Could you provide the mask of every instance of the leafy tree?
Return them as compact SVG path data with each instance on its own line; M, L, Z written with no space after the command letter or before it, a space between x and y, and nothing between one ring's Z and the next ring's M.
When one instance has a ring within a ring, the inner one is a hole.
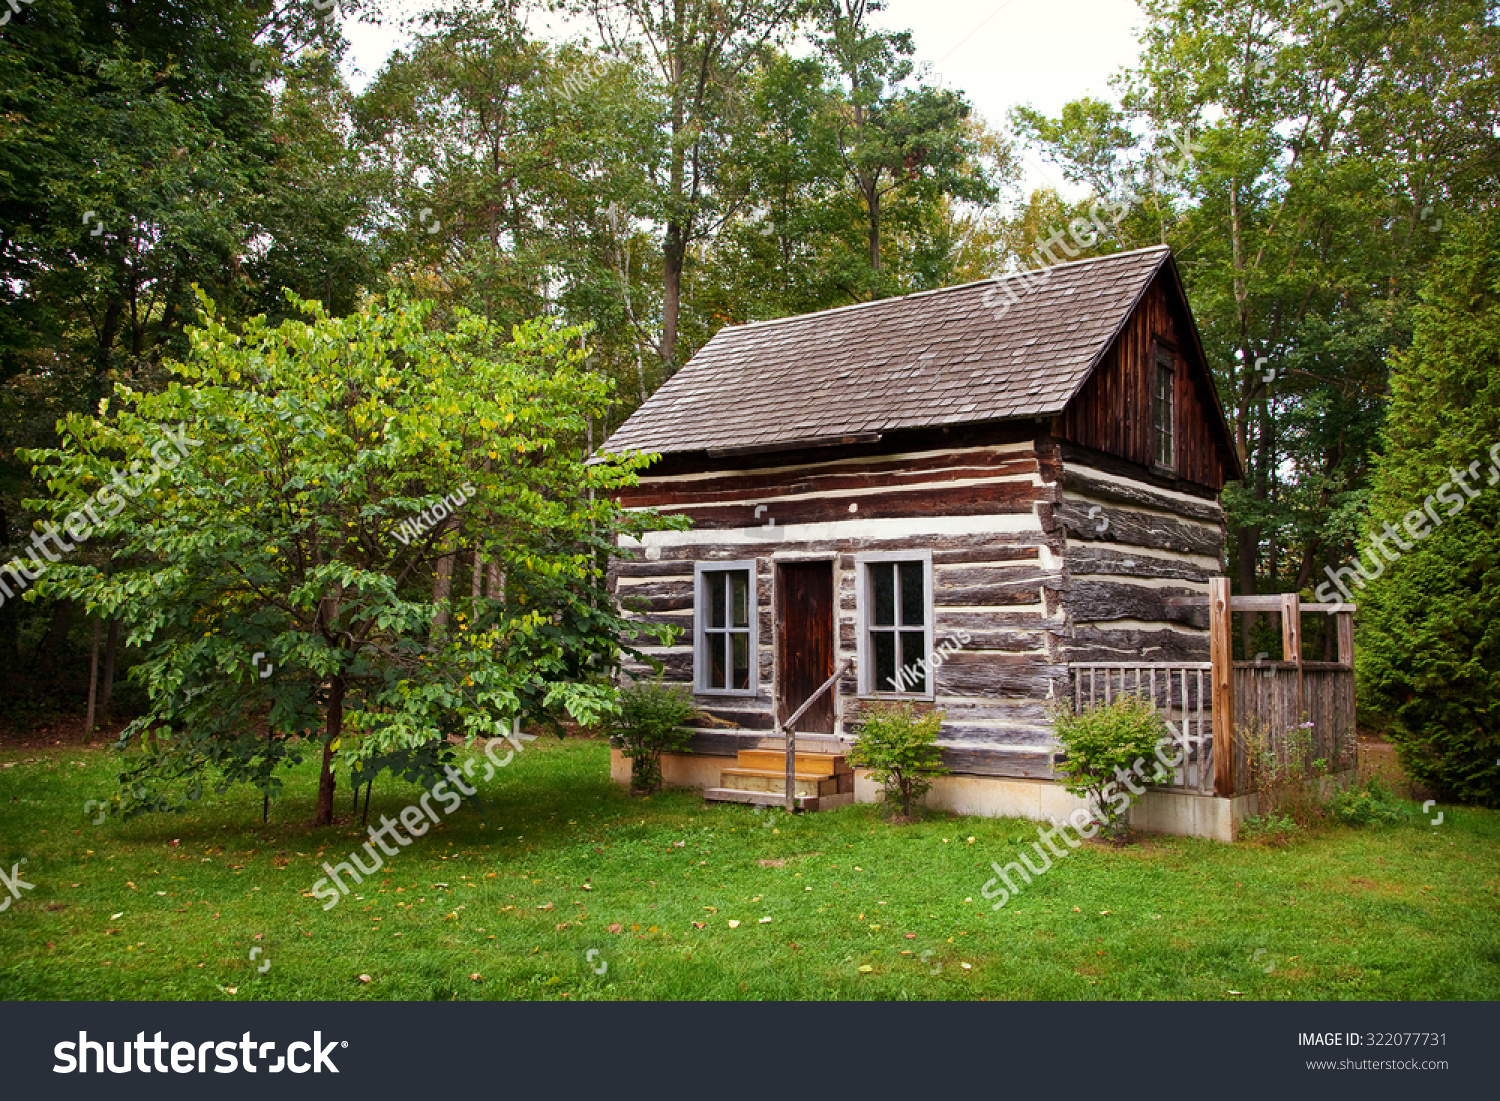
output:
M60 447L29 453L53 496L35 505L65 524L92 497L99 503L90 539L117 538L116 571L64 562L47 566L36 592L75 598L122 620L144 659L132 672L146 689L149 710L121 736L142 746L143 758L123 775L122 808L128 814L181 807L212 777L277 792L277 770L311 737L322 747L317 823L332 821L336 764L426 747L441 736L486 736L510 717L548 718L559 708L581 722L595 722L612 708L624 621L607 592L603 564L616 535L662 522L622 512L613 497L646 460L637 456L589 462L584 428L610 401L609 384L583 367L582 331L539 320L507 332L460 309L451 332L428 328L431 306L394 297L339 320L313 301L292 301L303 316L274 326L256 317L234 334L206 303L187 358L161 393L123 388L99 417L69 416ZM443 558L472 564L469 596L429 595ZM146 480L141 461L161 439L183 439L184 460Z
M1361 532L1398 532L1383 541L1396 560L1383 561L1369 534L1362 537L1360 562L1371 583L1356 580L1361 701L1384 718L1409 776L1454 801L1500 807L1500 566L1500 219L1491 213L1456 229L1451 245L1429 279L1415 317L1413 345L1392 361L1390 410L1384 431L1385 453L1376 462L1369 520Z
M980 203L994 202L998 196L996 184L980 157L980 149L966 123L972 109L962 92L920 84L906 89L899 85L912 73L910 32L892 33L871 28L867 17L885 7L877 0L825 0L819 5L820 45L846 86L838 129L845 174L863 207L868 268L863 282L875 298L896 290L881 276L885 261L884 228L893 214L911 230L921 225L912 215L945 197ZM904 212L897 199L916 200Z
M805 0L577 0L576 9L592 15L607 52L616 57L642 56L651 65L647 85L656 108L655 123L663 137L661 160L651 166L651 208L644 213L662 226L662 254L660 359L669 371L677 366L684 272L693 244L706 239L737 204L738 197L724 192L722 185L734 134L741 120L742 81L764 48L791 34L805 17Z

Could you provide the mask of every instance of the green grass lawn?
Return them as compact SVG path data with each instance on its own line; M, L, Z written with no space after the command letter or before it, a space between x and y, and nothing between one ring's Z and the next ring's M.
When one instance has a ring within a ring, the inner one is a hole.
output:
M351 825L311 830L313 765L298 769L264 827L259 797L247 790L207 802L196 814L92 825L84 802L109 793L120 761L109 749L0 750L0 868L36 885L0 914L0 997L8 999L1230 999L1496 999L1500 988L1500 813L1446 807L1444 823L1325 829L1280 848L1149 837L1125 848L1088 843L994 913L980 894L992 860L1013 861L1036 828L1022 821L933 816L914 826L889 826L870 805L800 816L707 805L689 792L633 800L610 783L604 742L540 738L480 788L486 812L467 804L413 843L329 912L310 892L324 861L342 861L364 835ZM421 791L386 780L377 785L370 816L396 815Z

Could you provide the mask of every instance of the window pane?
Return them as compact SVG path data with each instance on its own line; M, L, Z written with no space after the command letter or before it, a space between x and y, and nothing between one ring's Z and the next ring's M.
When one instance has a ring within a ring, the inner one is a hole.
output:
M748 632L737 632L732 634L733 660L733 689L749 689L749 639Z
M907 671L907 692L924 693L928 690L927 675L917 663L927 656L924 652L925 642L925 632L901 632L901 663Z
M727 626L726 620L725 588L727 573L719 571L706 574L706 584L709 600L709 627L721 629Z
M709 661L708 687L718 689L726 688L726 672L724 659L726 636L721 633L708 633L706 637L706 645Z
M874 651L874 686L876 692L890 692L898 690L895 679L897 669L896 654L896 634L891 631L877 631L870 633Z
M869 573L874 599L872 625L879 626L895 626L895 571L894 564L882 564L869 565Z
M728 575L731 589L732 617L732 627L748 627L748 573L744 571L736 571Z
M899 569L901 592L901 625L906 626L920 626L924 624L925 604L925 594L923 581L924 565L921 561L900 563Z

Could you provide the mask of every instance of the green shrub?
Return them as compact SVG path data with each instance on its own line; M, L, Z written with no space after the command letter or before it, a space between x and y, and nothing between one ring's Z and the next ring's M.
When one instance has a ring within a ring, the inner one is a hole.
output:
M637 793L651 793L662 785L660 757L665 752L686 752L693 733L684 727L698 714L691 693L685 686L664 684L659 678L654 681L636 681L619 692L619 713L606 721L611 743L632 761L631 790Z
M1371 779L1366 784L1340 792L1329 801L1328 808L1333 817L1347 825L1383 824L1404 821L1411 813L1379 779Z
M1169 773L1157 753L1157 746L1170 737L1165 723L1150 701L1128 694L1108 704L1096 705L1076 715L1066 703L1055 710L1052 717L1064 753L1053 765L1069 792L1089 800L1105 825L1111 825L1129 805L1131 795L1122 789L1121 773L1134 773L1130 781L1138 785L1165 780ZM1115 804L1106 810L1106 803Z
M1290 816L1274 812L1268 814L1248 816L1239 825L1238 836L1244 840L1285 841L1289 836L1301 832L1303 827Z
M946 713L933 711L918 715L911 701L871 705L864 714L859 727L858 740L848 758L850 765L870 769L872 778L883 787L887 801L900 803L902 817L911 818L912 804L932 788L930 777L950 774L941 763L941 751L935 743Z

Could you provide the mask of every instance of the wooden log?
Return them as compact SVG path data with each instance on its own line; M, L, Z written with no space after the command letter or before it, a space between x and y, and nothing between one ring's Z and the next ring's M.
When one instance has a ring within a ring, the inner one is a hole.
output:
M1152 486L1133 479L1129 482L1120 482L1094 477L1075 466L1064 466L1061 484L1065 492L1094 499L1132 506L1144 506L1150 509L1214 524L1222 524L1224 519L1223 508L1215 501L1198 498L1184 499L1165 495Z
M1212 675L1212 717L1214 744L1214 787L1216 795L1228 797L1236 794L1235 761L1235 676L1233 664L1230 595L1230 582L1228 578L1215 578L1210 581L1210 622Z
M1079 624L1074 627L1070 636L1062 640L1063 653L1071 664L1103 662L1193 662L1210 660L1210 642L1208 634L1188 634L1167 628L1151 631L1134 628L1113 630L1092 624Z
M1119 457L1063 439L1057 439L1057 453L1062 463L1066 466L1091 468L1144 483L1159 488L1199 497L1205 501L1217 501L1217 492L1208 486L1158 473ZM1045 455L1045 451L1039 447L1038 454Z
M1135 511L1113 506L1093 505L1070 499L1056 507L1056 515L1069 537L1091 542L1107 542L1218 558L1222 550L1223 532L1176 521L1163 516Z
M1052 752L1028 747L979 746L964 744L960 745L940 745L944 765L955 774L1012 778L1053 779Z
M684 481L645 478L629 492L628 507L670 508L682 505L741 503L774 505L776 498L791 495L847 495L855 491L884 488L908 488L964 481L1024 478L1040 471L1034 456L989 451L916 456L865 465L841 463L812 467L798 467Z
M1069 546L1067 554L1067 562L1070 573L1075 576L1092 574L1174 579L1204 584L1212 577L1217 575L1217 568L1200 565L1182 558L1168 558L1144 555L1121 549L1112 549L1099 544ZM1205 607L1208 599L1204 596L1202 602Z
M661 510L666 514L689 516L697 530L740 529L769 526L769 520L782 527L796 524L875 519L1030 514L1039 491L1027 481L978 485L940 486L910 486L854 497L835 495L760 501L769 507L756 514L757 505L747 503L672 506Z
M1075 578L1065 596L1065 601L1074 621L1095 623L1126 619L1182 624L1199 627L1207 627L1206 618L1200 608L1166 605L1164 598L1188 592L1187 588L1133 585L1126 581L1114 582Z

